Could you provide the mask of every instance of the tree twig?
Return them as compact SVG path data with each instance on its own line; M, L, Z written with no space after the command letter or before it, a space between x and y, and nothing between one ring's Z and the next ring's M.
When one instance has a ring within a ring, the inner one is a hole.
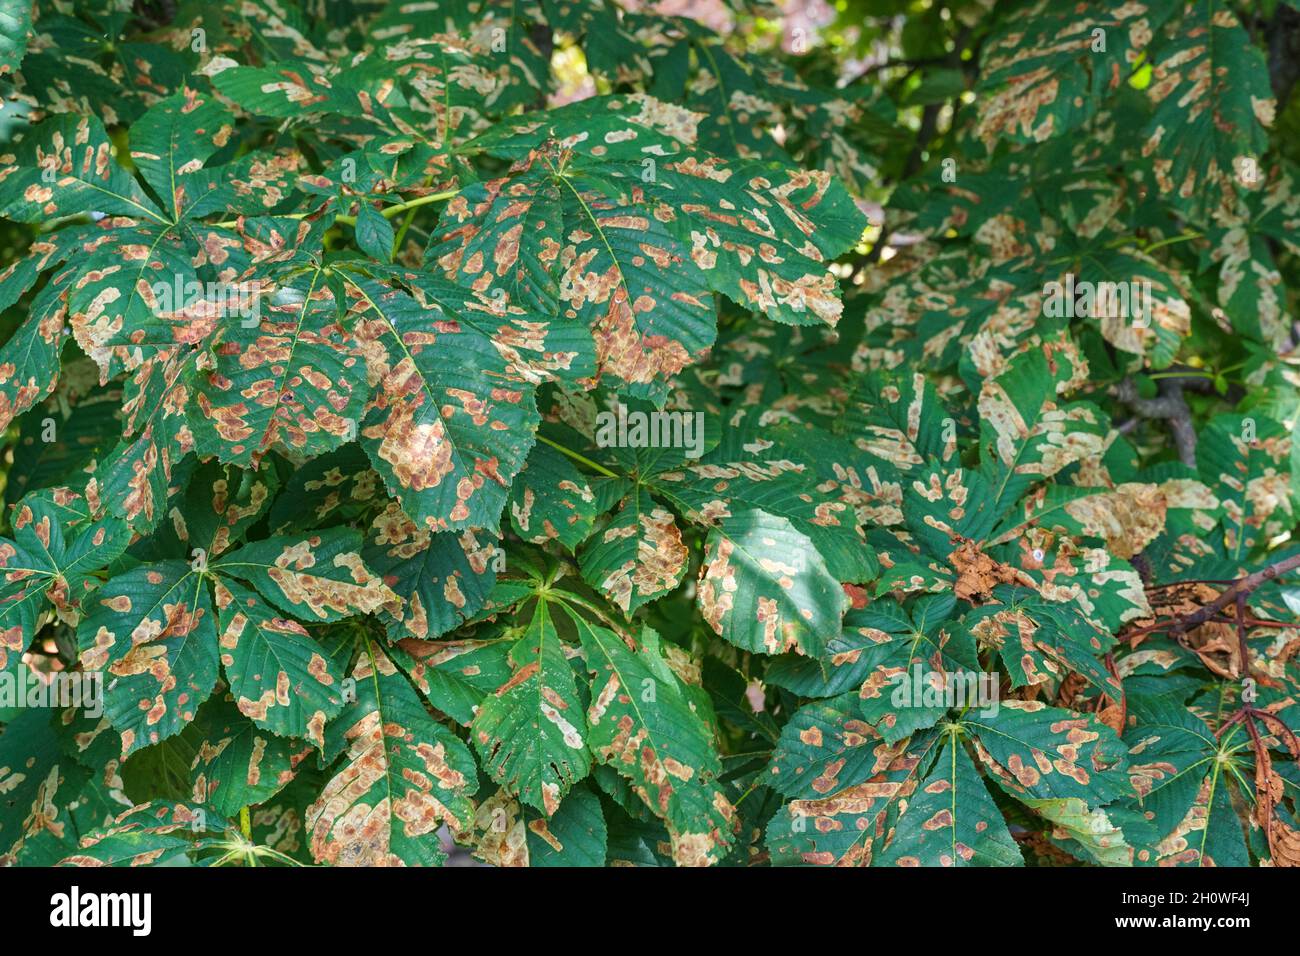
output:
M1281 114L1300 75L1300 13L1286 3L1278 3L1268 31L1268 67L1271 86L1277 100L1277 113Z
M1183 396L1184 383L1181 378L1167 378L1157 381L1158 394L1156 398L1143 398L1139 396L1136 384L1132 379L1125 379L1116 387L1117 398L1132 409L1139 418L1164 420L1168 423L1180 461L1192 468L1196 467L1196 449L1197 437L1190 410Z
M1240 600L1243 607L1246 597L1261 586L1283 574L1300 567L1300 552L1241 578L1227 588L1213 601L1194 612L1178 619L1172 625L1170 629L1171 636L1183 634L1208 621L1229 604Z

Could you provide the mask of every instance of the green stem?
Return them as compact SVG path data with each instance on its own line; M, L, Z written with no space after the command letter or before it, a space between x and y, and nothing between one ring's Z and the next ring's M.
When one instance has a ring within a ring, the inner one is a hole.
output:
M421 206L451 198L460 192L456 189L427 195L404 201L381 210L381 214L386 218L392 218L408 210L412 210ZM356 225L356 216L341 214L335 217L335 222L350 225ZM218 228L233 228L238 224L238 220L227 220L214 224ZM284 218L302 219L314 213L307 212L286 214Z
M607 477L614 478L620 478L621 476L609 469L574 451L559 443L554 441L539 433L536 437L540 441L550 446L565 455Z
M737 807L752 793L760 786L760 781L756 780L735 802L732 807Z
M269 847L262 846L255 849L255 856L265 856L292 867L301 867L305 865L297 860Z
M566 605L573 604L582 607L597 615L602 620L616 631L620 631L626 628L626 624L621 624L602 609L590 602L574 594L570 591L557 591L550 594L551 598L557 603L564 605L571 615L575 612Z
M245 839L251 841L252 837L251 830L251 818L250 809L247 805L240 808L240 830Z
M1148 253L1160 248L1178 243L1204 237L1200 232L1191 232L1175 236L1169 237L1144 247L1143 251Z
M395 260L402 247L405 237L413 221L418 207L410 207L407 211L405 218L395 237L392 252L392 258ZM426 188L431 185L430 178L425 178L424 185Z
M1149 374L1148 378L1155 380L1173 378L1204 378L1213 380L1239 370L1245 366L1244 361L1216 370L1187 369L1176 371L1153 373Z
M386 218L393 218L402 212L435 202L442 201L455 197L461 190L455 189L442 192L430 194L412 199L386 208L380 212Z

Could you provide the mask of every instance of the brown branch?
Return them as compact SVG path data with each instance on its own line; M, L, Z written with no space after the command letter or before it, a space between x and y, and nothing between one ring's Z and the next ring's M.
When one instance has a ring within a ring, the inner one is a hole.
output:
M1127 724L1127 695L1120 676L1113 651L1107 653L1105 659L1106 669L1120 687L1120 697L1117 703L1120 710L1118 719L1119 727L1116 732L1122 737Z
M901 176L899 181L906 181L919 171L923 163L923 156L927 147L937 131L937 123L942 104L932 103L924 106L920 123L914 145L905 162Z
M1184 634L1206 622L1218 614L1230 603L1241 601L1239 606L1243 606L1246 597L1261 586L1283 574L1300 567L1300 552L1243 577L1230 586L1212 602L1189 614L1173 622L1171 629L1171 636Z
M1178 378L1162 379L1158 381L1158 397L1149 399L1140 397L1136 384L1131 378L1121 381L1116 388L1116 395L1119 400L1130 407L1139 418L1164 420L1168 423L1180 461L1192 468L1196 467L1196 449L1197 437L1190 410L1183 395L1184 383ZM1131 426L1120 426L1125 430L1131 430Z
M1174 587L1195 584L1226 586L1224 591L1213 601L1186 615L1152 623L1129 631L1120 637L1121 642L1130 643L1151 633L1165 632L1168 637L1176 640L1200 625L1216 620L1237 624L1244 671L1248 674L1248 659L1243 630L1248 627L1293 627L1298 625L1262 620L1246 613L1246 601L1250 594L1264 584L1292 570L1300 568L1300 552L1248 575L1231 581L1211 580L1177 581L1148 587L1149 591L1159 591ZM1235 604L1235 616L1230 617L1224 612L1229 604Z
M1248 592L1239 592L1235 594L1234 598L1236 617L1236 633L1240 658L1239 673L1243 678L1250 678L1250 657L1245 620Z
M1268 67L1271 86L1277 100L1277 111L1280 116L1286 106L1287 101L1300 75L1300 14L1286 3L1278 3L1268 31Z
M1300 740L1290 728L1275 714L1269 711L1251 707L1250 709L1251 715L1259 719L1282 738L1293 757L1300 759Z
M877 72L894 68L909 67L909 74L922 67L943 64L949 61L949 55L945 54L939 56L916 58L901 58L889 59L866 67L844 85L849 86L862 82L872 75Z

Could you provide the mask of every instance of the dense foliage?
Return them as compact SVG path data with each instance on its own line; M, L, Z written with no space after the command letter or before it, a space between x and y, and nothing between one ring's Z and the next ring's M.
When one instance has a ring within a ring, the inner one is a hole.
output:
M1295 108L1300 12L1279 0L845 0L835 22L808 30L769 3L718 5L722 32L647 4L604 0L238 0L232 2L0 1L0 417L8 453L0 574L0 863L441 864L453 843L497 865L1293 865L1300 862L1300 644L1294 425L1300 417L1300 198Z

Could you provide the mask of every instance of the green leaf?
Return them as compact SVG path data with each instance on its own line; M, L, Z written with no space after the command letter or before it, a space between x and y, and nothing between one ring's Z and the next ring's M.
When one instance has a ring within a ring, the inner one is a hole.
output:
M597 514L595 497L586 479L566 457L549 445L538 443L531 451L525 469L512 484L510 510L512 527L526 540L539 544L556 539L572 553L591 533Z
M327 452L354 438L368 392L361 351L337 316L341 304L335 301L326 284L322 266L304 266L278 283L275 291L244 305L244 316L225 322L210 342L212 364L196 377L197 412L191 415L197 450L240 465L256 464L271 448L293 456L310 456Z
M1197 466L1202 481L1215 492L1219 500L1218 512L1224 527L1224 544L1229 556L1240 558L1291 524L1294 512L1290 491L1290 437L1282 426L1266 417L1253 415L1221 415L1212 420L1203 430L1198 445Z
M1112 676L1098 658L1117 643L1109 633L1090 621L1074 603L1062 604L1046 600L1026 590L1000 586L993 591L997 603L974 609L963 618L962 624L975 638L981 648L996 648L1013 688L1029 685L1051 686L1072 672L1082 677L1099 690L1117 700L1123 698L1123 689L1118 679Z
M402 501L403 509L418 523L436 531L494 525L505 505L511 481L522 467L532 443L537 416L531 389L507 378L503 363L492 344L479 330L448 315L431 324L429 312L410 296L358 277L348 281L366 318L356 333L369 347L366 353L371 375L380 385L368 405L360 429L361 442L390 491Z
M471 725L476 710L488 695L507 682L513 673L509 658L512 642L508 637L498 636L484 639L427 641L405 638L398 643L399 653L394 653L395 660L407 673L413 683L434 707L464 726Z
M1000 376L985 382L980 392L978 405L981 418L981 441L996 503L1004 509L1020 497L1031 482L1049 478L1075 461L1100 452L1108 424L1100 410L1086 402L1065 403L1057 396L1071 386L1071 378L1079 373L1078 358L1046 348L1032 349L1014 357Z
M877 372L863 376L856 386L846 415L841 423L844 434L852 440L857 448L904 471L910 471L928 464L948 464L957 451L956 422L944 407L935 388L922 374L900 375Z
M557 172L558 156L537 155L522 174L473 188L448 205L445 224L456 227L443 235L443 245L430 249L428 261L437 261L450 277L489 296L502 294L545 315L570 314L591 334L598 371L630 385L648 386L658 376L672 374L700 356L714 341L717 326L707 282L689 255L689 251L635 201L604 180L590 183ZM575 373L586 374L588 345L580 340Z
M657 817L663 819L670 835L674 860L680 865L707 865L719 861L734 839L731 831L735 812L717 780L722 772L710 731L696 713L680 681L660 655L657 636L648 629L642 631L640 645L634 647L613 632L573 617L593 680L587 722L589 729L588 743L596 761L611 766L630 781L633 790Z
M591 536L579 555L579 562L584 579L627 613L674 590L682 580L689 562L689 554L672 514L656 503L644 488L636 488L610 521Z
M879 699L865 716L872 723L897 712L883 692L888 682L923 659L928 660L950 646L949 637L957 637L947 652L947 668L974 667L973 651L956 628L941 627L952 612L955 603L951 596L921 597L908 608L890 601L877 602L864 609L852 609L845 615L841 636L828 642L822 657L816 659L796 654L787 654L773 660L766 671L765 680L805 697L835 697L847 691L857 691L864 701ZM881 727L889 739L896 740L909 734L913 728L895 718Z
M1182 274L1167 269L1151 256L1135 250L1088 248L1080 250L1081 269L1089 285L1075 283L1079 296L1073 307L1077 316L1099 322L1102 336L1120 351L1145 356L1152 367L1163 368L1173 362L1184 339L1190 331L1193 295Z
M195 744L195 755L190 771L194 800L222 817L237 817L243 807L264 803L282 789L293 776L296 759L291 742L260 730L238 712L232 701L222 695L202 707L194 722L185 729L182 736Z
M369 459L356 443L349 443L336 451L323 454L295 469L272 505L269 520L270 530L276 534L310 530L327 524L346 523L372 510L383 497L383 482L370 466Z
M1066 134L1090 121L1103 106L1104 99L1119 90L1157 27L1169 16L1172 0L1160 0L1138 5L1105 2L1083 10L1069 9L1041 0L1010 19L985 42L981 52L980 81L977 88L979 114L974 132L990 154L1000 138L1031 143Z
M953 707L980 709L997 706L997 686L989 687L990 677L980 666L976 646L963 624L944 620L939 604L943 598L920 598L910 620L899 621L895 615L869 607L864 611L851 613L846 622L855 625L868 640L860 655L868 672L858 691L861 715L876 728L890 744L918 730L932 727Z
M248 111L266 116L287 119L309 114L323 113L356 118L373 116L375 105L370 96L359 88L361 76L301 60L285 60L262 67L234 66L214 74L213 83L218 91Z
M607 828L598 797L588 789L580 787L570 792L553 815L549 818L527 807L524 812L529 867L600 867L606 864Z
M363 564L361 556L362 537L356 530L334 527L304 536L279 536L251 543L225 555L212 565L212 570L246 580L277 609L313 621L336 621L357 613L371 613L396 600L396 595Z
M178 346L201 340L221 318L218 303L205 297L206 285L200 283L192 263L194 251L181 235L180 227L146 222L139 225L120 224L91 246L85 258L78 261L79 275L68 291L67 304L73 335L83 351L99 364L103 381L121 372L136 372L147 363L185 362L186 357Z
M796 324L835 323L842 309L824 262L859 239L864 222L841 186L824 174L798 173L776 164L728 163L688 148L662 130L689 142L695 135L678 108L641 96L589 100L550 112L545 123L503 125L480 139L486 148L519 160L512 174L448 206L449 234L430 258L482 291L506 278L536 301L535 293L558 287L560 298L593 330L600 367L620 381L644 387L658 374L672 374L698 358L716 336L708 291L719 291L778 320ZM565 226L558 249L553 235L523 228L526 222L557 218L542 211L559 206ZM517 202L496 201L502 193Z
M1092 716L1077 714L1036 701L1003 700L996 714L989 716L970 711L961 722L973 737L980 760L1007 792L1036 800L1079 798L1091 807L1104 805L1129 792L1125 775L1126 749L1115 732Z
M96 117L65 114L52 117L32 129L21 142L13 165L0 183L0 215L18 221L36 223L50 219L94 211L163 223L165 219L152 201L147 198L131 175L114 160L114 150L102 123Z
M14 418L29 410L53 390L59 378L60 366L60 349L66 337L66 304L63 298L74 270L66 268L33 298L27 317L0 348L0 424L7 428ZM33 282L41 264L32 263L30 276ZM18 284L21 280L0 276L5 284ZM17 299L23 290L15 290L13 297Z
M1144 154L1159 150L1160 155L1153 160L1154 182L1171 203L1201 216L1230 201L1235 190L1257 188L1258 179L1242 161L1260 166L1276 107L1264 58L1229 7L1220 0L1186 0L1177 28L1152 56L1152 79L1145 91L1154 108L1143 147Z
M35 636L40 617L51 608L65 624L76 625L90 594L98 585L93 572L122 554L131 538L130 529L114 516L80 523L66 529L54 495L38 491L23 498L12 513L13 542L0 538L0 647L0 672L16 663L7 661L10 652L22 653Z
M769 459L766 463L743 460L723 461L724 455L711 455L706 464L686 464L667 470L663 466L647 483L693 521L707 526L751 507L787 521L801 534L809 538L831 574L839 581L864 582L876 576L878 569L874 554L857 531L857 517L849 506L815 490L810 494L808 472L788 460Z
M97 515L111 503L115 514L124 519L136 532L147 533L162 519L167 501L177 490L172 481L184 476L187 447L191 434L185 408L188 392L183 382L195 364L197 352L160 353L142 363L127 383L123 407L125 438L98 462L85 486L87 500Z
M860 716L856 694L846 693L825 701L814 701L798 709L782 729L781 737L774 750L767 773L761 778L765 784L784 796L804 800L811 800L861 784L886 768L896 755L894 746L884 741L876 730Z
M105 712L122 739L122 756L180 733L216 684L219 666L216 620L204 574L184 562L171 560L142 566L113 577L98 592L76 634L84 670L105 672Z
M85 783L86 772L72 758L61 751L49 711L42 708L28 708L6 723L0 735L0 787L6 796L0 802L0 863L7 865L49 865L75 849L77 831L71 805Z
M889 832L896 823L907 799L915 793L941 735L927 730L894 746L869 780L824 797L792 800L771 819L766 832L766 842L774 865L868 866L886 844Z
M588 730L573 671L545 600L540 601L526 632L510 651L511 677L482 701L471 727L471 736L486 773L526 804L552 816L570 789L590 772L592 757L588 740Z
M1239 726L1217 738L1203 720L1176 701L1158 696L1144 696L1131 701L1138 725L1129 733L1131 754L1128 771L1136 797L1127 802L1136 819L1125 827L1138 864L1165 865L1245 865L1249 859L1240 823L1232 807L1233 791L1239 789L1248 768L1249 739Z
M393 255L395 232L391 221L385 217L373 206L363 203L360 208L355 226L355 235L357 243L363 252L382 262L390 262Z
M223 821L214 820L204 809L190 804L156 801L134 806L82 838L76 851L59 862L60 866L139 866L172 862L189 855L216 847L236 833Z
M175 222L187 217L195 218L222 207L221 180L205 172L202 165L216 152L227 144L234 132L234 117L215 101L202 98L195 90L187 88L153 105L131 128L131 160L143 179L163 201Z
M1104 866L1133 866L1134 849L1127 844L1123 833L1102 808L1090 810L1078 797L1052 800L1027 800L1026 804L1054 825L1052 836L1056 838L1071 841L1083 848L1086 854Z
M751 651L774 654L789 650L820 657L827 643L839 635L847 599L838 582L830 575L813 543L786 519L753 509L723 520L708 536L699 585L700 611L713 630L730 643Z
M233 581L216 581L215 596L223 668L239 712L261 728L284 737L303 737L323 748L325 723L342 709L342 668L302 625L278 615L257 594Z
M468 531L432 534L409 519L396 504L392 503L375 519L362 554L366 562L399 599L380 608L379 615L387 624L390 640L397 641L405 638L426 639L441 636L482 610L495 583L498 564L503 563L504 551L499 554L492 538L480 542L481 532Z
M24 0L7 0L0 7L0 75L15 71L21 62L27 47L28 38L31 28L31 6Z
M946 745L938 754L930 772L921 782L898 820L893 838L876 862L882 866L1017 866L1023 863L1019 849L954 729L945 733Z
M171 546L173 537L178 551L191 557L215 557L227 551L241 540L264 516L279 487L278 479L272 470L252 471L228 468L213 460L197 468L170 515L171 521L163 525L158 534Z
M306 814L312 856L318 863L349 866L394 865L440 865L445 858L436 832L443 821L459 827L469 826L473 816L472 796L478 788L474 758L461 740L427 714L414 690L384 653L367 641L350 676L356 683L356 697L327 728L327 753L344 753L344 759Z

